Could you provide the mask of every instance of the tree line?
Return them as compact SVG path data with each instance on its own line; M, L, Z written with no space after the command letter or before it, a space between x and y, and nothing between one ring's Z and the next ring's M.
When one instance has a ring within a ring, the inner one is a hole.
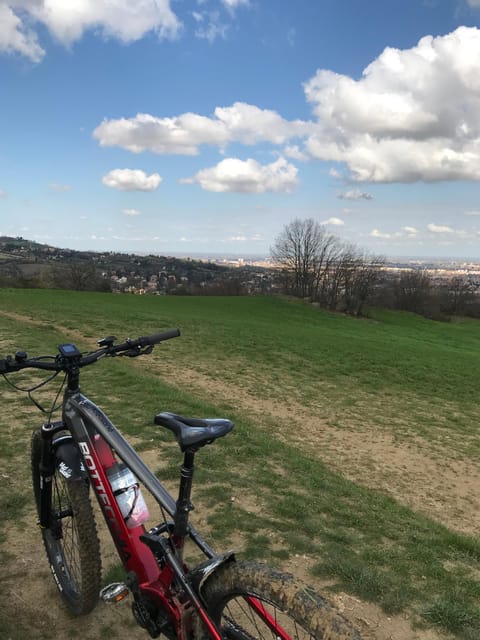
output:
M96 291L107 292L112 291L109 282L98 273L94 265L82 262L73 262L51 266L41 271L28 272L22 269L15 261L2 265L0 272L0 287L25 288L47 288L83 291Z
M455 276L436 282L427 270L419 269L408 269L394 277L383 277L372 297L372 304L383 307L413 312L435 320L446 320L453 316L468 316L480 319L480 291L474 283L461 276Z
M271 257L281 270L281 276L284 293L306 299L324 308L357 316L363 315L366 305L372 305L413 312L435 319L444 319L452 315L469 315L480 318L480 299L474 284L458 276L437 284L425 270L411 269L393 274L385 269L385 257L361 250L356 245L345 243L314 220L297 218L283 228L271 249Z

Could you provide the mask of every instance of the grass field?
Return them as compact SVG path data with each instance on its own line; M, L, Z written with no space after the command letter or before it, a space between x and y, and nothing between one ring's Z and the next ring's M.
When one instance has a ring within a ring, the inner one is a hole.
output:
M82 387L146 453L158 448L167 455L161 473L171 481L177 473L179 458L170 437L151 424L154 413L164 409L192 415L225 415L235 420L237 429L226 439L200 452L195 497L198 515L218 548L241 547L243 554L287 566L303 563L315 581L379 605L387 615L407 614L414 625L438 628L439 637L480 638L480 543L474 534L480 515L476 495L480 482L475 472L480 456L478 386L480 375L480 323L472 321L436 323L408 314L373 311L370 318L360 320L322 312L300 302L274 298L219 298L143 297L46 291L0 290L0 356L23 349L34 355L53 353L61 341L73 341L82 349L94 348L96 339L112 334L123 340L178 325L183 335L143 359L103 361L84 371ZM2 410L0 421L1 461L4 481L0 487L2 563L12 563L11 532L27 525L31 507L28 452L29 430L41 419L24 395L15 393L0 379ZM58 384L38 396L46 404L54 398ZM17 622L8 629L12 640L24 633ZM13 613L4 597L0 612L5 620Z

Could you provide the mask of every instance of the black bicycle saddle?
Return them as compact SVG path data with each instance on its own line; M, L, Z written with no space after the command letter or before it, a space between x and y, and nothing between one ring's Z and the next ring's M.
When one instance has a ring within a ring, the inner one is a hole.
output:
M182 451L189 449L197 449L229 433L234 428L234 423L228 419L212 418L202 419L185 417L169 412L163 412L156 415L154 419L154 423L165 427L174 433Z

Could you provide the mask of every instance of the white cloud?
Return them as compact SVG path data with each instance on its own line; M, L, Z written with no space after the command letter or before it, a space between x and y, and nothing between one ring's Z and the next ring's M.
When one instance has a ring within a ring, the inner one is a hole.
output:
M345 223L344 221L336 217L331 217L320 224L339 226L343 226Z
M442 225L437 225L433 223L427 224L427 228L430 232L438 234L450 234L454 233L454 229L448 226Z
M381 239L392 239L399 240L407 238L410 239L416 237L417 233L416 229L412 227L402 227L402 229L398 231L390 232L383 232L378 229L373 229L369 235L374 238Z
M121 169L116 169L111 171L102 178L102 183L108 187L124 191L132 191L136 190L143 191L152 191L157 189L162 181L161 176L157 173L147 175L143 170Z
M138 114L132 118L105 120L94 130L93 135L99 142L101 146L119 146L133 152L138 153L146 150L161 154L197 155L199 151L199 146L204 144L217 146L222 148L230 142L240 142L247 145L252 145L262 142L270 142L274 144L283 144L292 138L306 135L311 129L311 124L300 121L286 121L277 112L237 101L231 107L217 107L212 118L192 113L187 113L174 117L159 118L149 114Z
M426 231L430 232L430 239L435 238L438 245L454 239L467 239L475 237L475 231L468 231L460 229L455 229L449 226L431 223L426 226ZM393 239L397 241L419 239L425 236L425 228L423 231L411 226L403 226L400 230L389 232L384 232L378 229L373 229L369 235L374 238L386 240Z
M336 196L340 199L353 200L372 200L374 197L370 194L357 189L351 190L339 194Z
M64 184L58 183L50 183L49 187L54 191L61 193L62 192L66 192L71 190L72 189L71 185Z
M223 5L228 9L233 11L234 10L241 6L249 6L250 4L250 0L222 0Z
M36 34L23 23L21 19L13 10L9 3L0 3L0 51L8 54L17 53L30 59L33 63L39 63L46 53L38 43Z
M0 51L16 52L29 58L34 62L40 62L45 53L37 41L37 34L28 26L36 23L44 25L56 39L67 47L81 38L87 30L93 30L126 43L138 40L150 32L156 33L159 38L176 38L181 28L181 23L171 9L169 0L114 0L78 0L74 3L63 0L3 0L0 5Z
M480 210L473 210L465 212L465 215L470 216L480 216ZM479 1L480 3L480 0Z
M292 145L284 147L283 152L285 156L296 160L303 161L307 161L309 158L308 154L301 150L298 145Z
M275 144L282 144L292 138L303 136L311 130L311 124L299 120L291 121L285 120L275 111L240 102L236 102L230 107L216 108L214 113L216 118L221 122L229 133L230 139L245 144L255 144L261 141L266 141Z
M480 180L480 75L477 68L480 55L480 29L461 27L446 36L422 38L416 46L407 50L388 48L364 70L362 77L358 80L321 69L305 85L305 93L318 119L318 128L307 140L307 150L317 159L347 163L353 179L360 181L393 182L456 180Z
M122 213L128 216L136 216L141 215L141 212L139 210L132 208L124 208L126 209L122 209Z
M480 8L480 0L467 0L468 5L473 8Z
M207 12L203 14L194 14L194 17L198 24L198 25L195 31L195 36L200 39L205 39L211 44L218 38L225 39L229 28L229 25L222 23L218 12Z
M392 238L392 234L381 232L381 231L377 229L373 229L369 235L372 237L380 239L390 239Z
M148 114L138 114L134 118L113 120L105 120L94 130L93 135L99 141L101 146L119 146L133 152L138 153L147 150L160 154L194 155L198 153L198 146L202 144L223 145L228 141L227 133L223 125L206 117L191 113L187 113L174 118L157 118Z
M1 189L0 190L0 198L6 197L7 193L5 190Z
M329 171L329 175L334 178L337 179L341 179L344 177L341 172L334 168L330 168Z
M252 159L242 160L234 158L226 158L214 167L201 170L193 177L182 180L183 183L198 183L205 191L221 192L257 193L272 192L280 192L289 193L297 186L297 168L281 157L269 165L262 165Z
M221 13L217 10L206 10L204 11L193 11L192 16L197 25L194 33L197 38L206 40L211 44L218 38L225 39L229 30L231 25L224 22ZM250 4L249 0L221 0L221 3L228 13L231 22L238 7L242 6L248 7ZM196 1L201 6L207 3Z
M427 230L436 235L441 236L446 236L451 237L455 236L458 238L462 238L464 239L472 236L473 231L467 231L463 229L456 229L446 225L438 225L431 223L427 225Z

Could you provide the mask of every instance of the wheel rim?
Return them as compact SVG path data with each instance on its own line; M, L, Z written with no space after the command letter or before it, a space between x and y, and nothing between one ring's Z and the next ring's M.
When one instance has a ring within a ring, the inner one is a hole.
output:
M52 494L52 526L50 530L45 531L45 539L51 551L52 567L63 589L73 596L78 596L81 591L81 570L79 549L78 534L74 515L70 500L66 483L62 476L57 473L53 479Z

